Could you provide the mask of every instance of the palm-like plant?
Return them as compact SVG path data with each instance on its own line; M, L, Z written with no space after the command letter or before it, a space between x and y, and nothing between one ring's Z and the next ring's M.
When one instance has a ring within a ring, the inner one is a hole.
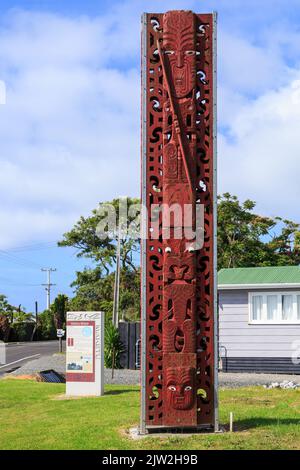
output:
M111 368L112 370L116 368L120 368L120 354L125 350L121 341L118 328L115 327L111 321L106 324L105 331L104 357L105 367L107 368Z

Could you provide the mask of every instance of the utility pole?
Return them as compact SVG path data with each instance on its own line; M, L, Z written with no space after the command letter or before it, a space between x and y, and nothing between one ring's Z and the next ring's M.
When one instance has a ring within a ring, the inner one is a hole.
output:
M35 316L36 326L35 324L36 332L36 342L38 339L38 301L35 301Z
M35 301L35 315L36 325L38 322L38 303L39 302Z
M38 303L39 302L35 301L35 325L32 332L30 341L33 341L35 336L36 342L38 339Z
M117 243L116 264L115 280L114 289L113 314L113 323L116 328L118 328L119 316L119 300L120 278L120 268L121 246L121 224L119 220L119 227L117 239Z
M46 287L45 288L47 295L47 310L51 309L50 308L50 299L51 287L57 285L52 283L51 282L51 272L55 272L56 270L56 268L41 268L41 271L46 272L47 272L47 283L45 284L43 284L41 285Z

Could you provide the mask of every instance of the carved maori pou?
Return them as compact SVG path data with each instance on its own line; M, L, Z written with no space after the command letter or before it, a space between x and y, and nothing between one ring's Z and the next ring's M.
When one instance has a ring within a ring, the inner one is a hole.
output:
M144 192L142 200L148 209L148 230L151 228L151 209L154 204L161 206L159 230L159 237L147 239L143 241L142 283L145 287L142 293L142 308L143 334L145 338L145 359L142 365L143 384L145 392L143 397L142 424L147 428L158 426L181 427L216 426L214 379L215 366L214 343L214 303L215 299L214 276L214 206L215 202L214 181L214 154L213 59L214 15L197 15L190 11L171 11L164 14L145 14L143 35L144 41L144 63L143 90L145 99L143 109L143 151L142 158ZM202 204L204 216L202 227L204 238L202 245L197 239L198 217L197 207ZM178 217L171 208L176 206L182 217ZM184 218L187 211L190 217Z

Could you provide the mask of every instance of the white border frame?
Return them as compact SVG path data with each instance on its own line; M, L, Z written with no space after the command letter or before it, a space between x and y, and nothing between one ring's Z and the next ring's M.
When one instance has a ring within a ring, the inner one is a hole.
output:
M146 270L147 262L147 242L146 238L147 230L147 214L143 211L142 215L141 234L141 294L142 298L141 311L141 393L141 405L140 428L139 430L140 434L147 434L146 425L146 369L147 365L146 354L147 353L146 348L147 347L146 338L147 292L147 286L146 282L147 278ZM142 84L142 141L142 207L146 207L147 197L147 182L146 178L147 162L147 105L146 106L147 98L146 78L147 68L147 13L143 13L141 18L142 26L142 75L141 73Z
M68 381L66 375L66 396L102 396L104 393L104 334L105 316L104 312L98 311L67 311L66 318L67 322L81 322L90 321L94 322L94 339L95 343L93 343L94 355L94 363L95 377L93 382L77 381L79 382L72 381ZM68 347L66 344L66 363L68 356ZM68 339L68 326L66 329L66 336Z
M267 320L266 302L264 298L268 295L274 295L278 296L287 295L293 295L293 309L297 308L297 295L300 295L300 291L281 291L275 290L277 291L257 291L248 293L248 321L249 325L300 325L300 320L282 320L278 319L274 320ZM252 317L253 312L252 309L252 298L255 296L263 296L263 316L266 318L262 320L253 320ZM280 306L279 316L280 314L282 317L282 311ZM281 305L279 301L277 303Z
M212 63L213 71L213 201L214 209L213 207L214 221L213 227L214 247L213 253L214 279L214 327L213 325L214 331L214 431L219 432L219 402L218 393L219 385L218 381L219 359L219 341L218 308L217 263L217 155L218 157L217 148L217 11L212 12L213 18L213 34L212 38L213 56L213 65Z

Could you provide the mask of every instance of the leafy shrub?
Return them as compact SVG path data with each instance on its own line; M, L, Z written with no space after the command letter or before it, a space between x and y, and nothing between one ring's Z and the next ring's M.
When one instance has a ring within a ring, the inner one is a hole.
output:
M0 314L0 340L6 342L7 342L9 337L10 331L10 324L8 316L4 314Z
M55 339L57 338L56 333L56 329L54 321L54 316L52 312L46 309L43 313L39 314L38 319L38 325L37 338L40 340L48 340Z
M115 327L111 321L106 323L105 330L104 358L105 368L120 368L120 354L124 351L123 345L120 339L118 328Z
M63 294L58 294L58 295L55 299L50 308L51 311L54 319L54 323L57 329L65 329L66 325L66 315L68 308L68 302L69 300L67 296Z
M9 337L9 341L17 341L21 342L26 341L30 341L31 339L32 334L35 327L35 323L33 322L15 322L11 325L11 329Z

